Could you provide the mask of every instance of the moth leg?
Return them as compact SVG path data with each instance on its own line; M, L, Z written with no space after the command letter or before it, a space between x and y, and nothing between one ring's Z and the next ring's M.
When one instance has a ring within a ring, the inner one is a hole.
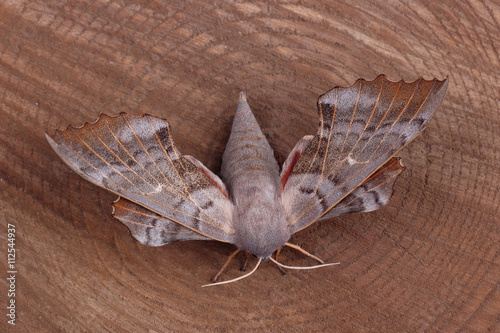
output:
M246 271L247 267L248 260L250 256L250 255L246 250L245 252L245 259L242 266L241 266L240 270L242 271Z
M297 250L306 255L314 259L324 265L325 261L317 257L303 249L300 246L286 242L284 245L292 248Z
M276 266L282 275L286 275L287 273L287 271L283 268L277 265L278 266ZM278 256L281 250L281 247L277 249L275 256L275 260L278 261Z
M211 282L215 282L222 273L224 271L231 261L240 251L238 248L237 250L230 254L230 255L222 267L218 272L211 280Z

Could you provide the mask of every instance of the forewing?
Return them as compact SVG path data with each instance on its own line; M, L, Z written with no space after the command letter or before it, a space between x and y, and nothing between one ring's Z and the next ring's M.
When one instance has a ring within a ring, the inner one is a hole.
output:
M283 190L283 201L292 233L301 230L318 219L353 191L382 166L396 153L422 131L431 119L442 100L447 86L447 80L443 81L434 80L428 81L421 79L411 83L389 81L382 75L372 81L358 80L353 86L346 88L335 88L320 97L318 104L320 123L318 132L305 149L293 167Z
M121 113L118 117L101 116L97 122L78 128L70 127L63 132L57 131L53 139L47 136L48 141L65 163L84 178L156 213L207 237L226 242L232 242L234 231L232 220L233 207L224 189L220 188L220 182L215 182L209 176L194 163L192 157L186 158L181 155L174 146L168 123L161 119L148 115L141 117L132 117Z
M318 220L326 220L343 214L361 212L368 212L376 210L388 203L389 200L392 196L395 181L404 169L398 157L394 157L373 174L354 190L326 213Z
M159 246L176 241L187 240L206 240L210 239L179 224L149 210L126 199L121 198L113 204L113 216L126 225L135 239L144 244L151 246Z

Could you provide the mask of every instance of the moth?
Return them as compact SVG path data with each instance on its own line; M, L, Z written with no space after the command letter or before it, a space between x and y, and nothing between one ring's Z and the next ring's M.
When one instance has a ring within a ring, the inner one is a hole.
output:
M320 261L324 262L301 248L288 242L291 236L315 222L348 213L373 211L385 205L392 195L394 182L404 168L395 154L419 134L429 122L443 99L448 81L420 79L411 83L390 81L381 75L372 81L358 80L350 87L336 87L320 96L317 103L320 119L317 134L304 136L293 149L280 170L273 151L261 130L247 102L245 93L241 93L229 140L223 154L220 178L191 155L182 155L174 145L169 124L165 120L149 115L134 117L123 113L114 117L103 115L95 122L78 128L70 126L64 131L57 131L53 137L46 135L50 145L66 164L85 179L118 195L119 199L113 203L113 215L128 227L134 238L145 245L158 246L181 240L215 240L234 244L239 249L232 253L217 276L222 272L232 258L241 250L258 257L258 262L251 272L232 281L248 276L256 270L261 261L269 259L282 267L295 268L280 264L272 255L285 246L290 246Z

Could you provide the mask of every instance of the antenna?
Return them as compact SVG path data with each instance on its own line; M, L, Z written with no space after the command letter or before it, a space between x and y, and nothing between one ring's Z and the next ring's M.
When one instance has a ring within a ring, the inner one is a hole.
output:
M259 266L262 260L262 258L259 258L257 263L253 270L250 272L244 275L231 280L214 283L203 285L201 286L203 287L219 285L231 283L245 278L249 276L255 272Z
M280 267L288 269L305 270L310 269L314 269L329 266L337 265L341 264L339 262L335 263L328 263L319 265L311 266L290 266L284 265L280 263L271 257L268 258L274 263Z

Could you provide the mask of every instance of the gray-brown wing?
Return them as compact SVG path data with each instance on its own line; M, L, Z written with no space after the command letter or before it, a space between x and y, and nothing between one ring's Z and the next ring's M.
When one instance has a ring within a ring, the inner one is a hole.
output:
M318 132L303 151L300 157L294 165L283 189L283 201L292 233L301 230L317 220L352 192L425 128L443 99L447 85L447 80L443 81L434 80L428 81L421 79L411 83L389 81L382 75L372 81L358 80L353 86L346 88L335 88L321 96L318 102L320 121Z
M113 216L123 223L128 228L135 239L144 244L151 246L159 246L176 241L187 240L208 240L210 239L179 224L149 210L126 199L121 198L113 204Z
M78 128L70 127L63 132L57 131L53 139L47 136L49 142L64 162L84 178L156 213L178 223L191 230L210 238L225 242L233 242L234 227L232 221L233 206L221 181L214 175L209 175L197 166L193 157L184 158L174 146L168 123L161 119L152 116L132 117L121 113L118 117L101 116L97 122Z
M404 169L398 157L394 157L368 178L364 182L332 208L318 220L324 220L348 213L367 212L376 210L387 204L393 193L394 184L397 178Z

